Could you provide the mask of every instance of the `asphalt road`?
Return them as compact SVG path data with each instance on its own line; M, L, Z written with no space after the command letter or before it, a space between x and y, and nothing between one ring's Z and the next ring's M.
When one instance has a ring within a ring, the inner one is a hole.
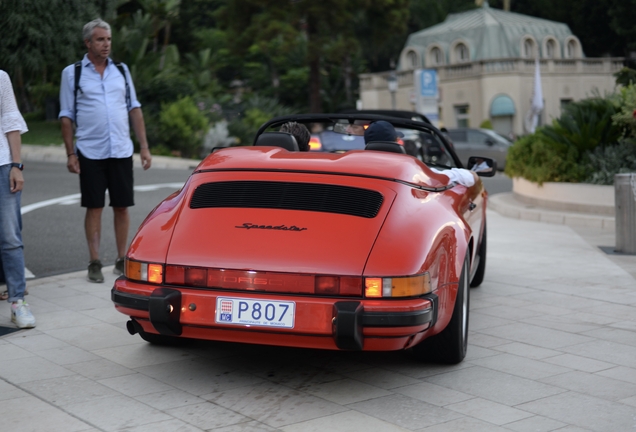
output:
M31 162L24 168L25 188L22 195L23 223L23 233L26 267L36 277L43 277L85 269L88 264L88 250L83 229L85 210L80 206L79 199L72 199L27 211L35 204L79 193L79 177L68 172L65 165L57 163ZM147 214L162 200L178 188L173 186L135 192L135 206L130 209L131 221L129 241ZM192 171L183 169L152 169L145 171L139 168L134 171L136 187L144 185L157 185L174 183L183 184ZM104 266L114 264L116 254L112 212L109 208L105 208L102 219L101 257Z
M79 180L77 175L71 174L67 171L65 165L57 163L31 162L25 168L25 188L22 195L23 221L23 239L25 247L26 268L37 278L86 269L88 262L88 251L84 234L84 209L80 207L79 199L59 199L79 194ZM136 187L144 186L151 190L136 190L135 197L136 205L130 209L131 221L129 242L145 217L158 203L179 188L174 185L155 187L150 185L184 184L192 170L180 169L151 169L147 171L137 168L134 173ZM105 208L102 219L101 259L105 266L114 264L116 253L112 213L109 208ZM512 181L499 173L495 177L482 179L491 194L506 192L512 189Z

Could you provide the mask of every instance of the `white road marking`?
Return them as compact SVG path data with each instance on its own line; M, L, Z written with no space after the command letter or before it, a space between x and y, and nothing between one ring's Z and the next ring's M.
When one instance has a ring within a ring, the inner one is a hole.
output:
M45 207L55 205L70 205L79 202L81 195L79 193L43 201L25 206L21 207L21 214L23 215L35 210ZM183 183L162 183L164 184L145 185L135 186L134 190L138 192L152 191L164 188L172 188L178 190L183 186Z
M81 194L79 193L43 201L25 206L21 207L21 214L23 215L35 210L54 205L72 205L80 202ZM183 183L162 183L164 184L145 185L135 186L134 190L138 192L152 191L164 188L171 188L177 190L183 187ZM26 280L35 278L35 275L26 268L25 269Z

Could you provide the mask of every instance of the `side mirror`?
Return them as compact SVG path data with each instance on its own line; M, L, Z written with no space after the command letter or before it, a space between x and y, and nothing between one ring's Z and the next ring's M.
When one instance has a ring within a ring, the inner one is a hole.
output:
M468 160L467 166L469 170L475 172L479 176L487 177L491 177L495 175L496 171L496 162L494 159L483 157L479 157L471 156Z
M493 146L495 143L495 141L491 139L486 139L485 143L486 143L487 146Z

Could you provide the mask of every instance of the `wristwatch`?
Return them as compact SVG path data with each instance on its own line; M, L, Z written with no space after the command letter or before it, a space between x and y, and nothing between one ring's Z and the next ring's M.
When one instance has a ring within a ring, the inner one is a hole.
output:
M17 163L13 162L9 165L13 168L17 168L22 171L24 169L24 165L21 163Z

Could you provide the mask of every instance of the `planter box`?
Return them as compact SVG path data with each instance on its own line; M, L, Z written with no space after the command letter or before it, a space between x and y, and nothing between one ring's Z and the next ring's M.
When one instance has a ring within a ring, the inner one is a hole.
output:
M561 211L585 213L598 215L615 216L615 186L607 186L577 183L546 182L541 186L522 178L513 178L513 190L515 197L520 201L527 204L553 210Z

